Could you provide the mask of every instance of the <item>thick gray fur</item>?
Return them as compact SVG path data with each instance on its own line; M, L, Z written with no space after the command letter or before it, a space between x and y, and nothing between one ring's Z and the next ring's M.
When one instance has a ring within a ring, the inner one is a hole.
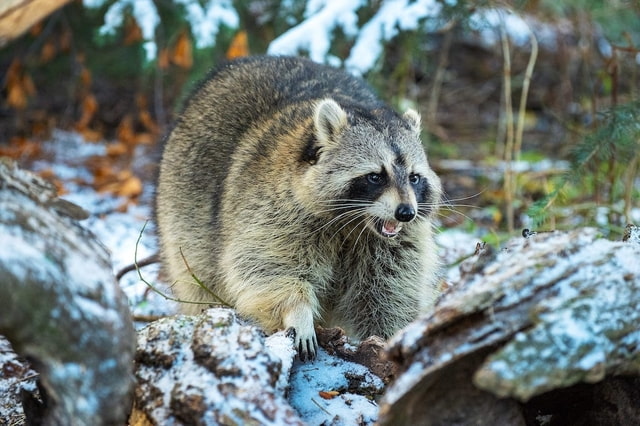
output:
M296 334L296 345L302 358L313 357L317 347L314 324L342 326L352 337L363 338L374 334L387 338L432 305L437 295L438 265L432 229L441 194L440 182L429 166L420 138L420 117L412 109L401 116L381 102L363 81L333 67L316 64L306 59L283 57L255 57L229 63L210 74L194 93L165 143L157 192L157 215L163 265L178 297L189 302L214 302L212 295L197 286L186 267L185 258L193 273L221 298L234 306L240 313L258 322L267 332L294 327ZM194 314L205 306L196 304L182 304L183 311Z

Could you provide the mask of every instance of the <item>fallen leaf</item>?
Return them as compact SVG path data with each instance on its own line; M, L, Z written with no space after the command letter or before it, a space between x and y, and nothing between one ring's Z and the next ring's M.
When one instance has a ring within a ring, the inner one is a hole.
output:
M247 32L243 30L237 32L231 42L226 54L227 59L231 59L248 56L250 54L249 49Z
M14 59L8 67L4 81L7 92L6 101L9 107L16 109L22 109L26 108L28 101L28 97L33 95L36 93L35 86L32 79L25 72L21 63L18 59Z
M108 144L106 148L106 152L107 156L116 157L124 155L128 153L129 153L129 148L126 143L120 142L116 142L114 143Z
M193 63L192 52L192 45L187 33L183 31L178 38L174 47L171 57L171 61L176 65L182 68L189 69L191 68Z
M143 40L142 31L136 20L132 17L129 17L126 22L124 30L124 36L123 45L130 45L139 42Z
M50 60L54 58L57 52L57 48L55 44L52 40L47 40L43 45L40 52L40 58L41 62L45 63L50 61Z
M122 182L119 188L115 193L117 195L129 198L133 198L138 196L142 193L143 185L141 179L136 176L130 176L129 178Z
M319 391L319 396L322 398L327 400L332 399L341 394L337 391Z
M87 88L90 87L92 80L92 76L90 71L85 67L83 67L80 73L80 79L83 86Z
M89 93L84 96L81 105L81 116L76 125L76 129L82 131L86 129L98 109L98 103L94 95Z
M12 137L8 144L0 144L0 156L6 156L15 159L36 158L41 155L41 143L30 140L24 137Z
M102 140L103 136L101 132L87 128L77 128L78 131L83 137L87 142L97 142L101 140Z
M116 136L118 140L123 143L129 145L135 145L135 133L133 125L133 120L130 115L126 115L120 122L116 131Z

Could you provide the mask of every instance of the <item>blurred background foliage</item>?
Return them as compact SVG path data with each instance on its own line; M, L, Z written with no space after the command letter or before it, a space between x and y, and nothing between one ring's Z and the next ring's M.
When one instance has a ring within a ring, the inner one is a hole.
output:
M422 113L431 161L444 180L453 213L443 218L443 226L462 226L472 231L481 226L497 233L525 226L556 228L595 224L617 234L629 220L640 220L638 180L639 134L640 3L633 0L440 1L438 18L424 18L416 29L400 31L382 45L382 51L373 68L363 75L384 99L401 109L414 106ZM148 0L157 10L157 24L153 29L154 55L149 54L148 30L130 0L110 0L86 2L75 0L33 27L28 33L0 49L0 154L22 159L38 154L39 144L55 129L73 129L90 141L110 141L111 155L132 155L138 145L156 147L196 82L222 60L266 52L273 40L307 19L311 1L285 0ZM218 24L214 43L201 47L188 4L210 5L219 2L237 13L237 25ZM539 51L532 56L533 41L500 38L507 26L477 16L484 9L522 17L535 33ZM331 31L330 63L346 59L354 45L354 37L337 27ZM362 29L389 0L373 0L357 8L358 28ZM122 7L122 20L109 32L103 29L115 4ZM521 146L509 145L521 131ZM527 100L519 110L521 95Z

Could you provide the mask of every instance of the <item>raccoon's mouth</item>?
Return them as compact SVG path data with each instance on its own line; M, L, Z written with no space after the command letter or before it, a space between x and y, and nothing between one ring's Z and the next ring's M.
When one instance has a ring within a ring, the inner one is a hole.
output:
M376 219L374 226L376 231L382 236L388 238L392 238L398 235L402 227L402 223L397 221L392 220L388 220Z

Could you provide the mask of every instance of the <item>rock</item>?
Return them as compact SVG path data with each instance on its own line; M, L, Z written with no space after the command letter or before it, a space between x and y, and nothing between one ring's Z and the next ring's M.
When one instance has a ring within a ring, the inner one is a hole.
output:
M284 397L295 353L292 340L281 332L270 337L270 344L266 340L264 334L255 326L242 323L231 309L218 308L208 310L200 316L180 316L165 318L150 324L139 332L136 356L136 373L137 383L134 413L130 423L139 425L152 424L178 424L201 425L234 424L283 424L302 425L302 421Z
M603 404L598 407L611 411L611 404L621 404L613 410L640 418L640 396L633 384L637 383L640 370L640 309L640 245L600 239L596 230L587 228L564 232L541 233L513 240L500 252L482 251L460 265L461 279L437 304L434 313L411 324L390 342L389 356L399 364L402 372L384 395L380 408L381 424L444 424L455 421L459 424L483 423L504 424L523 424L530 421L533 413L544 412L551 425L577 406L558 402L550 409L549 396L569 398L567 389L584 388L581 401L585 410L593 413L594 401L607 396L610 408Z
M130 411L133 385L133 362L135 334L126 298L114 279L108 252L89 231L80 226L75 219L83 214L82 209L56 197L55 189L37 176L19 169L12 163L0 161L0 268L0 334L6 336L17 353L29 359L40 375L39 382L44 391L42 412L36 413L26 410L26 417L43 416L42 422L47 425L91 424L95 425L122 424Z

